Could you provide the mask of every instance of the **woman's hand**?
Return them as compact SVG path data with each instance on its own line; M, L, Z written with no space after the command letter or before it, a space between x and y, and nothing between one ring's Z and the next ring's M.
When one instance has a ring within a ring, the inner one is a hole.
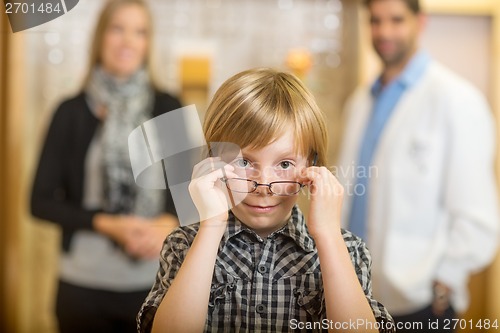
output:
M137 233L139 233L142 227L143 220L138 217L127 215L120 215L101 213L95 215L93 221L94 229L107 236L121 245L124 246L134 238Z
M192 179L189 185L189 191L192 199L200 215L200 221L215 223L226 222L228 218L229 203L228 199L230 194L225 186L220 179L225 177L229 178L238 177L233 171L234 167L224 162L219 157L211 157L202 161L196 165L193 170Z
M304 169L300 172L299 181L309 186L310 204L309 215L307 221L308 230L313 238L323 235L331 234L333 232L340 233L340 227L341 211L344 189L333 174L325 167L318 167L312 166Z
M178 224L177 219L169 215L161 215L159 218L149 219L131 215L123 215L97 214L94 218L94 228L99 232L107 236L121 245L128 254L133 257L143 259L152 259L158 257L162 247L165 238Z
M135 234L124 247L128 254L138 258L147 259L153 259L158 257L161 251L164 241L173 229L179 226L178 220L174 216L165 214L156 218L150 219L142 219L141 227L137 230Z

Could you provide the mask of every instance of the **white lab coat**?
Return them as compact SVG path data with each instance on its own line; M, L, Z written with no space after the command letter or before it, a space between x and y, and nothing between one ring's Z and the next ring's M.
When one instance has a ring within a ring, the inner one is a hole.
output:
M452 304L459 313L468 307L467 281L470 273L481 269L491 261L496 251L499 225L497 192L494 171L495 133L492 115L484 98L473 86L435 61L431 61L423 76L404 93L384 129L373 157L374 168L370 169L367 232L367 243L373 258L372 275L374 296L396 315L414 312L432 302L432 281L439 280L453 289ZM356 172L365 172L356 167L362 135L372 107L372 99L369 89L358 89L348 102L346 109L348 117L337 173L346 193L343 224L347 228L347 220Z

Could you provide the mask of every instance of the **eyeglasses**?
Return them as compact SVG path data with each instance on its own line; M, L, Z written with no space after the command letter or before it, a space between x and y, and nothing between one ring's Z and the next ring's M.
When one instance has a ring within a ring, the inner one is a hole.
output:
M259 186L267 186L272 194L280 196L291 196L297 194L305 185L298 182L292 181L278 181L272 182L268 184L260 184L255 181L247 179L239 178L222 178L221 180L225 183L227 188L233 192L242 193L251 193L255 191Z

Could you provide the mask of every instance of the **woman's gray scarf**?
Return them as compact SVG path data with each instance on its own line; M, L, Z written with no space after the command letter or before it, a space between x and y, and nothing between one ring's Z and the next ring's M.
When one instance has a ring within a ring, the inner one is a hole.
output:
M139 70L125 82L120 82L97 66L92 73L85 90L90 107L96 116L102 120L102 155L104 200L103 207L105 212L117 214L132 214L147 217L155 217L163 211L164 204L164 193L159 190L151 190L140 188L134 181L128 149L128 136L130 132L151 118L154 99L154 93L149 81L147 72L143 69Z

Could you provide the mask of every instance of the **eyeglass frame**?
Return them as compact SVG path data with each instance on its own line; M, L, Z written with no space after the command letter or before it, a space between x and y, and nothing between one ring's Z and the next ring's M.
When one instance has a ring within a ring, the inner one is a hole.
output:
M268 183L258 183L257 181L249 179L243 178L221 178L220 180L226 184L227 189L233 192L240 193L252 193L256 191L259 186L267 186L269 190L273 195L282 196L292 196L298 194L302 188L306 186L306 185L296 181L276 181ZM227 182L229 180L242 180L253 183L254 185L253 190L247 192L235 191L230 188ZM278 194L274 192L273 193L272 186L274 184L297 184L301 187L299 187L298 191L297 191L291 194Z
M267 184L263 183L259 183L253 180L244 178L229 178L225 177L225 173L222 169L224 177L219 179L225 183L227 189L232 192L241 193L252 193L256 191L259 186L268 186L269 190L273 195L282 196L292 196L298 194L302 188L303 188L307 185L294 181L277 181L271 182ZM244 180L248 182L253 182L254 186L253 190L249 192L240 192L232 190L227 183L228 179L233 179ZM272 185L277 183L292 183L299 184L299 190L292 194L277 194L272 191ZM318 153L314 151L312 166L316 166L318 158ZM210 145L208 145L209 149L208 153L211 158L213 155ZM231 195L231 201L234 207L233 199Z

